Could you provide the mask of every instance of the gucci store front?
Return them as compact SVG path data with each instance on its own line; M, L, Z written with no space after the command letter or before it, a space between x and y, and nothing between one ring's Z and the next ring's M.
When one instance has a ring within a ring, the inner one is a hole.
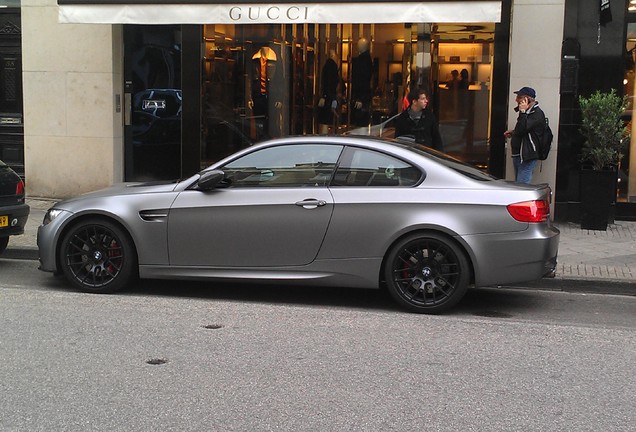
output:
M447 153L503 177L505 168L503 134L507 115L492 108L508 104L510 11L503 13L501 1L357 2L298 3L294 2L218 4L214 2L129 2L58 0L60 23L121 25L123 82L121 96L116 94L115 103L120 104L123 123L123 180L130 181L170 179L187 176L237 150L264 139L289 135L358 133L392 135L391 118L404 109L404 97L410 87L421 86L428 88Z

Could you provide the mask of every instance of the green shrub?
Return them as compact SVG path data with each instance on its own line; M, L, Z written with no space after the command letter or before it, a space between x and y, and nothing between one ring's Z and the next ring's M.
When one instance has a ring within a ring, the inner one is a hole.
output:
M608 94L597 91L587 98L580 96L579 103L582 114L582 125L580 130L585 139L582 147L581 160L591 165L594 170L615 169L622 155L622 151L628 140L628 131L621 117L627 105L627 97L621 98L613 88Z

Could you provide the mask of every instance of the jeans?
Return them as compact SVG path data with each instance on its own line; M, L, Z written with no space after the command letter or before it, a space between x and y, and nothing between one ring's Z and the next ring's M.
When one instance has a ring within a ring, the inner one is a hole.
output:
M517 182L529 184L532 180L533 171L538 161L537 159L530 160L526 160L522 162L520 156L514 156L512 157L516 180Z

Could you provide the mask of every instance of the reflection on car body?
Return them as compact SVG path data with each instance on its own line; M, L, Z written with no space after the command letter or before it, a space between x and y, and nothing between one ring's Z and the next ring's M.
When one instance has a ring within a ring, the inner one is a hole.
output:
M89 292L112 292L124 288L133 277L271 281L308 285L372 288L386 287L396 301L411 311L430 313L447 310L461 300L469 286L495 285L535 280L555 270L559 232L549 221L550 190L547 185L521 185L497 179L444 155L417 145L360 137L307 136L274 140L249 147L215 164L196 175L171 185L123 184L53 205L38 232L41 270L64 273L73 286Z

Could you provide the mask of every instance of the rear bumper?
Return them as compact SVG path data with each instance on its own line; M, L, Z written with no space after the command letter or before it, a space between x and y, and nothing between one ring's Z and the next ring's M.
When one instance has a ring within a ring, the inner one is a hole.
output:
M19 235L24 233L24 229L30 212L30 207L26 204L21 204L17 205L0 207L0 216L8 216L9 222L9 226L0 228L0 237L5 237L13 235Z
M527 230L517 233L491 234L468 236L464 237L473 253L471 257L473 261L475 274L475 286L483 286L516 283L532 281L553 275L556 268L560 231L552 226L530 224Z

